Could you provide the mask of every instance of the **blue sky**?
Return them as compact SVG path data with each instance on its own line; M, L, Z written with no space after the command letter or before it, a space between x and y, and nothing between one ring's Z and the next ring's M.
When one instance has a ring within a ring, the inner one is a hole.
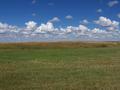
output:
M112 8L108 7L107 3L111 0L35 0L35 3L31 3L34 1L30 0L0 0L0 19L2 22L6 22L10 24L18 25L22 25L23 26L25 22L30 21L28 20L33 20L39 23L43 22L47 22L49 20L54 17L59 17L61 19L61 23L64 23L65 25L69 24L78 25L81 20L85 19L92 20L98 18L99 16L103 16L108 17L112 19L119 20L119 17L118 19L117 15L120 11L120 5L117 5ZM74 18L71 22L64 19L64 17L67 15L72 15ZM99 13L97 13L97 9L99 9L99 8L103 10L103 12ZM33 13L37 14L35 15L37 16L32 16Z
M3 28L2 25L7 24L8 26L10 25L15 26L20 29L22 28L26 29L27 27L26 23L30 21L33 22L34 26L36 22L37 25L36 30L42 23L46 24L48 22L52 22L50 23L54 24L54 28L60 29L61 28L67 28L68 26L77 27L81 24L88 28L92 30L96 28L99 29L103 29L107 31L109 27L110 28L113 28L117 30L119 29L119 25L117 23L116 27L112 27L114 22L112 21L120 22L120 0L0 0L0 15L1 29ZM111 21L111 25L105 26L101 23L107 23L108 20L108 23L110 19ZM99 21L102 20L102 19L107 21L96 23L93 21L97 20ZM4 32L5 35L5 31L1 31L3 35L3 32ZM104 17L105 18L100 18L100 17ZM1 38L3 38L2 35ZM4 28L5 30L5 27Z

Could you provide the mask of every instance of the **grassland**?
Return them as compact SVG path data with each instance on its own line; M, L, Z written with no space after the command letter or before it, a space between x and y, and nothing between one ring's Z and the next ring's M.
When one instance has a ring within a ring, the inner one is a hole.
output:
M9 43L0 44L0 90L120 90L120 43L114 42L99 42L101 43L93 42L86 43L82 42L59 42L54 43L13 43L9 44Z

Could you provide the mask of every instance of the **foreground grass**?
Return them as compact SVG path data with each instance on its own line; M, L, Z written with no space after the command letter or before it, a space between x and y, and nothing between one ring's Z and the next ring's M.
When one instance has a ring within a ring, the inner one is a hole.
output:
M87 48L79 47L75 48L75 46L70 47L66 48L66 45L62 46L55 46L52 44L54 46L45 47L46 44L45 44L41 46L34 44L36 45L27 46L19 44L15 45L9 45L9 43L7 47L7 45L0 45L0 90L120 90L120 47L98 47L100 48L93 47Z

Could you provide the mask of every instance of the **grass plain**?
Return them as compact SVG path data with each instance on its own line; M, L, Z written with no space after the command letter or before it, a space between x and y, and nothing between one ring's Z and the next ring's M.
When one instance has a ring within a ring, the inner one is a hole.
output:
M0 44L0 90L120 90L120 43L118 42L65 42L54 42L34 43L30 42L32 43L4 43Z

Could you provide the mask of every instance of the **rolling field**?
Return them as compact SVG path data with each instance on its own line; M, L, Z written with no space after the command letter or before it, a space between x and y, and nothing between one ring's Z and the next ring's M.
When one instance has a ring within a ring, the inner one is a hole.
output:
M4 44L0 44L0 90L120 90L120 43L112 42L94 43L90 43L68 42L60 42L58 43L20 43Z

